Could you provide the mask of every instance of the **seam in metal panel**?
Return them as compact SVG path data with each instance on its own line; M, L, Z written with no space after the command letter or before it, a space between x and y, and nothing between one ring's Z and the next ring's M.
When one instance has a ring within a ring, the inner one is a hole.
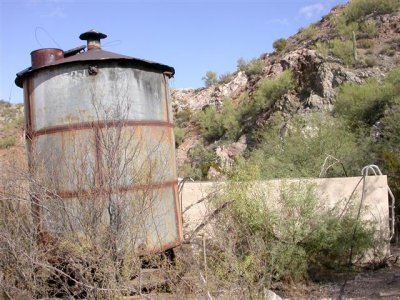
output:
M182 217L182 213L180 209L179 197L177 189L178 182L176 180L176 183L172 186L173 192L174 203L175 209L175 217L177 232L177 239L179 243L182 241L183 237L183 230Z
M171 122L169 114L168 96L167 81L166 76L167 76L164 72L163 75L164 86L165 98L166 109L167 117L167 122Z
M122 122L118 121L110 121L88 122L84 122L65 125L59 125L45 128L32 132L32 136L35 137L43 135L56 133L61 132L78 130L93 129L95 126L99 129L107 127L124 127L147 126L160 127L173 128L173 124L169 122L161 121L152 121L148 120L140 121L127 120Z

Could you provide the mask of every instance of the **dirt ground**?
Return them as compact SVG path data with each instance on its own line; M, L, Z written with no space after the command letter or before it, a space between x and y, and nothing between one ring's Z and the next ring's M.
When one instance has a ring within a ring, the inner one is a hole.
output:
M391 253L392 255L388 261L387 266L376 270L365 270L359 273L345 281L345 278L339 279L332 282L315 285L309 293L308 299L388 299L400 299L400 245L391 247Z

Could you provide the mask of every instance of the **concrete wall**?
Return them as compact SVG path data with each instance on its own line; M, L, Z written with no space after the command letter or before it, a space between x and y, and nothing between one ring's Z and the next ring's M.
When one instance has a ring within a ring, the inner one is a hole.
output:
M388 189L386 176L367 176L364 181L362 177L333 178L311 179L300 179L274 180L259 182L257 185L265 197L269 201L277 201L282 188L293 185L304 186L308 184L315 185L319 203L318 206L322 206L326 208L338 207L345 204L353 193L350 202L358 206L364 191L363 204L364 212L361 219L376 221L376 225L381 237L387 242L390 234L389 225ZM225 185L223 182L187 182L182 191L182 200L184 227L184 234L188 235L204 221L213 209L211 203L207 201L196 202L219 190L223 190ZM212 230L209 226L204 229L206 233L210 234Z

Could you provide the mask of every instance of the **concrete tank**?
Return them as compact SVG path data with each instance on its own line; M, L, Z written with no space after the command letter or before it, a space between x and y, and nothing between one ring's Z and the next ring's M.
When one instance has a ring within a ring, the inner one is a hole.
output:
M174 68L165 65L121 55L102 50L99 41L107 36L93 30L82 34L80 38L87 41L87 45L64 51L52 48L35 50L31 54L33 66L17 74L16 85L24 88L24 98L26 122L26 137L31 171L37 182L42 182L44 189L32 191L39 230L57 234L89 231L98 234L108 230L120 244L133 250L157 252L172 248L180 244L182 237L181 213L178 197L174 139L169 80L174 74Z

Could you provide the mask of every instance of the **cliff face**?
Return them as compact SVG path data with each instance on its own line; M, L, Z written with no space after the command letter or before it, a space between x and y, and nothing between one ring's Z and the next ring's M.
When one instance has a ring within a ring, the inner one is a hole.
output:
M198 113L209 107L215 107L216 111L221 111L225 99L230 99L236 109L249 102L256 101L258 91L263 82L277 78L286 71L290 71L295 82L295 88L288 90L270 107L260 110L260 114L246 125L253 129L262 128L278 115L284 120L283 128L288 125L294 116L317 111L328 113L334 108L336 95L343 84L349 82L361 84L369 78L383 79L385 74L400 64L400 14L398 10L385 14L374 12L363 16L355 22L346 21L343 15L346 13L346 6L338 6L320 21L305 28L286 40L284 48L269 54L262 54L259 59L239 65L237 70L209 87L198 89L187 89L173 90L172 95L177 127L181 127L181 136L177 150L178 163L181 176L189 175L186 169L189 165L195 168L196 153L190 153L201 146L216 155L216 159L207 166L207 175L209 179L221 176L226 165L232 165L234 160L246 150L257 148L257 141L249 139L249 130L244 130L232 140L224 136L214 139L205 139Z

